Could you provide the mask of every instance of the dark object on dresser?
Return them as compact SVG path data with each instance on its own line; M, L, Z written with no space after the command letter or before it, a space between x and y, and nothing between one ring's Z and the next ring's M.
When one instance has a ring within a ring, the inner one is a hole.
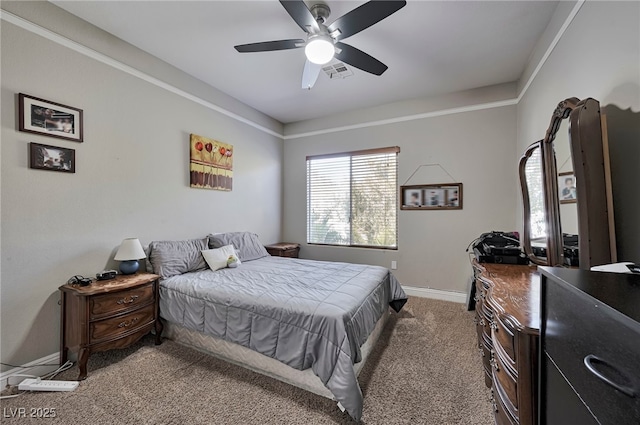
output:
M529 261L520 248L519 237L516 233L511 232L491 231L493 232L484 233L478 238L471 243L476 260L481 263L525 264L528 264Z
M582 270L542 267L540 369L540 424L595 424L636 425L640 423L640 276L630 274L593 272Z
M511 424L532 425L537 424L537 403L539 323L539 286L540 278L535 266L495 264L485 263L481 264L474 260L472 264L476 281L476 325L479 351L483 362L485 377L485 384L492 389L492 400L496 424Z
M162 326L158 314L158 275L145 273L124 276L120 275L110 280L97 281L88 286L78 286L67 284L60 287L61 295L61 338L60 365L64 364L68 359L69 351L78 353L79 374L78 381L87 378L87 362L90 355L95 352L118 348L124 348L134 343L154 329L156 334L156 345L161 343Z
M265 248L271 256L276 256L285 257L298 258L299 255L300 245L296 243L291 243L283 242L265 246Z

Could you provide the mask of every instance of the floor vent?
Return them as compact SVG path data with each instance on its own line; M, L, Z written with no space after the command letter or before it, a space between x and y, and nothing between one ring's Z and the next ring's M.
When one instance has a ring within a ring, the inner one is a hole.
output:
M353 75L353 72L343 63L339 62L337 63L328 65L323 67L323 70L328 76L331 79L341 78L342 79Z

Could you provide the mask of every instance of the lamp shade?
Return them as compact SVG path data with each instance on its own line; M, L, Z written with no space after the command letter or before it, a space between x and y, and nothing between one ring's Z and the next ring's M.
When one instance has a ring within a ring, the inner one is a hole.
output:
M146 255L140 242L138 238L128 238L123 240L113 260L119 261L136 260L146 258Z

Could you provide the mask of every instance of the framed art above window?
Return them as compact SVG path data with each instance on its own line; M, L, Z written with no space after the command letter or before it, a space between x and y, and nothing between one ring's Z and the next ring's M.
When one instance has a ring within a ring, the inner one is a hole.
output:
M462 209L462 183L450 183L448 184L432 184L403 186L400 187L401 204L401 210L431 210Z

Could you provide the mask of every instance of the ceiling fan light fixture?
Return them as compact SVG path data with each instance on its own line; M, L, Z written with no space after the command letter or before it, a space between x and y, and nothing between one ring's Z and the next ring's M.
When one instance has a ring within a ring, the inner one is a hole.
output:
M310 38L305 48L305 55L310 62L321 65L325 64L332 60L335 53L335 50L333 42L331 38L327 36L315 36L317 37Z

